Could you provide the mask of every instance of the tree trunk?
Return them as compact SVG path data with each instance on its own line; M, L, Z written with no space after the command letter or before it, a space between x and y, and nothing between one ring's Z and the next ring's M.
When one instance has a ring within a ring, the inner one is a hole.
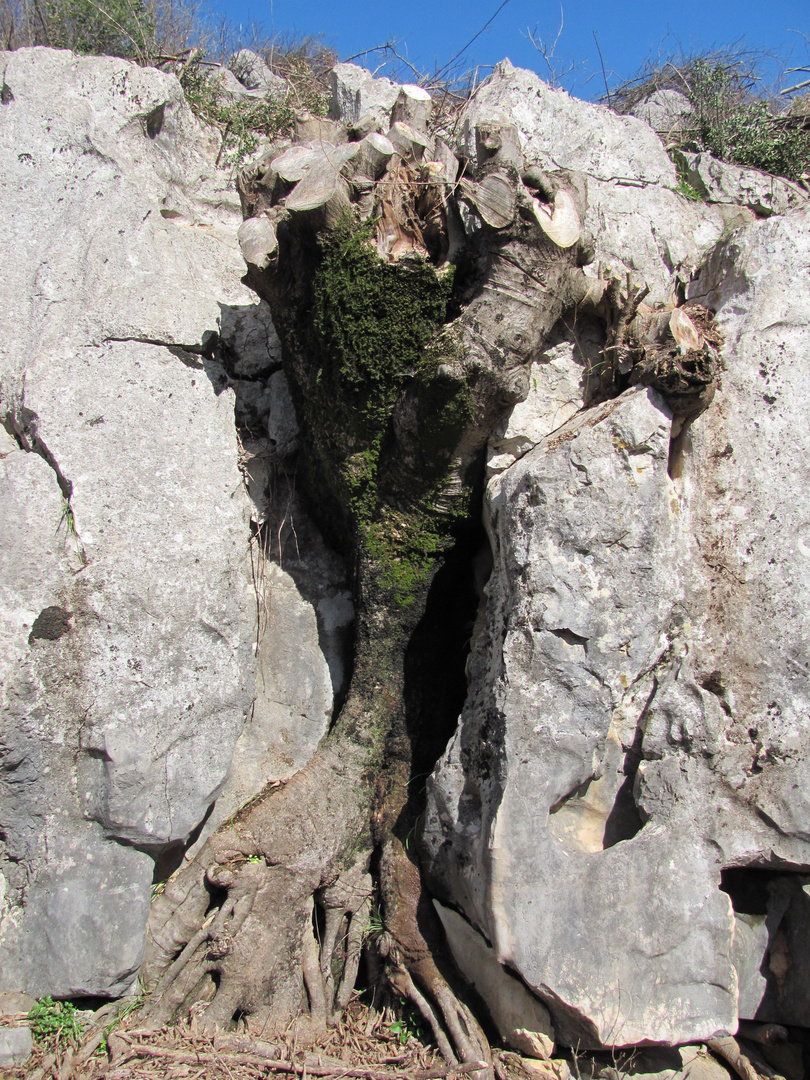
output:
M353 566L357 621L354 670L347 700L335 724L308 765L280 788L266 789L226 822L154 902L142 979L153 991L147 1009L153 1023L169 1022L197 1002L208 1002L204 1022L223 1027L242 1017L264 1033L284 1028L297 1016L300 1037L319 1032L348 1000L368 919L374 865L384 925L375 945L390 983L422 1012L447 1060L489 1061L487 1042L473 1016L451 989L452 967L443 956L436 916L423 892L413 840L421 804L414 775L432 767L441 745L426 764L419 756L428 731L424 718L408 713L405 667L409 643L424 612L431 580L467 517L479 515L483 447L496 421L528 392L528 365L568 305L601 302L605 290L579 270L580 246L537 220L535 192L579 221L585 218L584 185L560 173L549 179L531 170L532 187L524 185L516 135L499 128L477 175L458 194L480 211L485 224L463 231L452 176L426 198L421 167L395 155L374 191L378 207L366 225L339 182L342 215L313 213L332 200L334 171L326 184L326 202L309 207L315 166L288 195L274 186L277 249L249 266L249 281L271 306L302 431L301 475L320 525ZM266 204L268 189L255 171L239 181L243 205L251 214ZM392 219L411 240L399 261L378 224ZM275 174L291 178L300 158L288 150ZM315 906L319 907L320 945L313 932ZM436 234L454 230L462 246ZM442 262L453 249L454 267Z

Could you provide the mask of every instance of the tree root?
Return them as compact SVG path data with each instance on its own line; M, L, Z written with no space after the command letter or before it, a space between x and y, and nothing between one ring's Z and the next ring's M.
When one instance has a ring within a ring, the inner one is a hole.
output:
M128 1051L118 1064L141 1057L160 1059L178 1064L216 1064L253 1065L264 1070L286 1074L300 1075L303 1070L312 1076L363 1078L370 1080L409 1080L442 1080L453 1075L462 1075L477 1072L481 1065L480 1061L452 1067L402 1071L380 1069L374 1066L351 1067L344 1064L322 1064L317 1061L299 1063L257 1054L196 1050L192 1052L174 1050L157 1046L131 1043Z
M730 1036L712 1039L707 1042L707 1049L712 1053L727 1063L737 1074L741 1080L760 1080L760 1075L740 1047L736 1040Z
M469 1008L459 1000L438 968L435 957L440 951L442 936L430 901L423 891L420 872L416 861L396 837L391 836L384 847L381 863L381 890L385 911L386 933L379 939L378 948L387 959L389 983L413 1004L430 1027L440 1051L448 1064L484 1062L486 1071L482 1076L492 1077L492 1056L487 1038Z

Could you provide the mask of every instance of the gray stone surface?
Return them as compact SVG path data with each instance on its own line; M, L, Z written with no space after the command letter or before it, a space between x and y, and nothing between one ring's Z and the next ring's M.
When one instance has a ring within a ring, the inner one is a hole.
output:
M39 49L3 54L4 78L14 97L0 107L0 184L6 213L0 214L0 251L4 268L0 314L0 412L5 423L0 496L0 674L4 683L0 807L3 830L0 987L53 995L120 994L139 968L153 866L150 856L190 835L221 787L253 693L254 600L248 583L248 509L239 472L233 396L221 365L202 356L222 332L226 353L269 321L240 280L244 268L234 239L240 216L238 200L198 150L200 135L175 78L112 58L79 58L70 53Z
M367 116L373 117L380 131L386 131L390 125L390 115L399 93L399 85L385 78L376 78L368 70L353 64L342 63L335 66L331 73L332 95L329 116L350 126Z
M623 278L627 271L651 287L650 300L665 301L673 297L673 271L681 267L686 275L698 266L726 227L721 209L691 202L676 193L677 178L674 166L657 134L643 121L631 116L618 116L609 109L573 98L561 89L553 89L532 72L514 68L506 59L496 66L492 75L477 89L461 118L461 150L467 157L475 157L475 126L482 122L505 122L517 126L524 155L550 171L565 169L582 171L587 183L588 207L585 226L595 240L596 260L589 273L611 270Z
M675 157L681 166L684 179L696 190L707 203L746 207L759 216L769 216L773 214L783 214L791 210L806 208L810 205L810 195L797 184L754 169L745 168L721 161L707 153L692 153L677 151Z
M551 1057L555 1039L553 1026L547 1008L527 990L524 984L512 975L499 963L493 950L481 935L471 927L460 914L434 900L434 906L441 920L453 957L461 972L485 1002L500 1037L508 1047L532 1057L546 1060Z
M732 946L731 961L737 973L739 992L738 1012L741 1019L754 1019L758 1014L767 985L766 975L762 973L763 959L768 951L769 937L765 914L753 915L739 912L735 917L734 936Z
M752 975L767 974L768 1020L804 1024L808 982L787 955L805 955L802 877L786 876L792 899L777 910L779 872L810 869L810 807L807 800L808 628L806 525L810 512L804 469L809 391L801 359L810 350L810 299L796 284L810 280L810 215L793 213L742 229L711 258L689 293L717 310L725 339L721 387L710 409L673 443L668 409L655 392L638 390L578 414L490 481L487 502L495 560L484 627L469 666L471 685L460 728L431 779L424 841L434 890L454 901L550 1009L559 1035L568 1044L684 1043L735 1030L740 1010L766 1018L754 1000L764 987ZM764 875L768 884L767 935L748 932L745 875ZM721 869L743 873L721 890Z
M680 128L692 113L692 108L687 96L679 91L670 88L657 90L635 105L630 111L630 115L645 121L665 140Z
M0 1026L0 1068L9 1068L25 1064L31 1056L33 1049L33 1042L30 1030L26 1027L6 1028Z
M260 436L243 442L243 473L252 505L252 520L266 529L251 545L251 564L259 611L256 654L257 668L254 704L235 749L228 779L189 854L193 855L221 822L270 783L282 783L309 761L347 690L354 610L347 572L342 560L328 548L296 489L298 427L285 373L278 369L264 379L235 382L238 422Z
M285 80L274 73L263 59L255 52L246 48L242 48L229 59L229 68L236 76L239 82L249 91L258 91L263 95L283 101L288 92L288 86Z
M27 1015L36 1004L36 1000L29 995L19 991L6 991L0 993L0 1016L23 1015Z
M575 332L561 323L555 330L542 352L531 364L529 391L526 400L516 405L509 415L497 425L490 439L487 466L489 476L503 471L573 416L588 400L590 382L603 363L604 330L597 322L580 319Z

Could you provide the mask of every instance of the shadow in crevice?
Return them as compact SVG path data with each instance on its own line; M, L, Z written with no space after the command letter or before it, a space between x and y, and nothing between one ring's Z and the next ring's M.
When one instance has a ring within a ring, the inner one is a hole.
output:
M810 866L732 867L722 870L720 887L730 898L734 912L736 926L732 956L740 986L740 1019L800 1027L810 1027L810 988L804 960L810 947Z

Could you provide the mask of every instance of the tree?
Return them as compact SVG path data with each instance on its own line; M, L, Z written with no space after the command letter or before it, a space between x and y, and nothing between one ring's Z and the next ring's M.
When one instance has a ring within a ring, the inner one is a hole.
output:
M447 1060L490 1061L487 1041L468 1007L456 996L412 841L420 809L418 785L411 785L428 721L409 707L406 685L407 649L426 607L431 580L480 496L481 454L493 425L528 392L528 367L563 311L577 304L610 314L609 358L605 387L619 393L619 371L637 370L654 382L663 357L670 382L683 368L676 343L641 345L632 332L642 294L583 275L585 184L574 174L547 175L523 161L513 127L479 127L476 177L457 180L457 162L439 141L433 151L444 163L418 161L425 139L400 121L399 150L379 135L345 147L299 148L241 176L240 189L247 219L242 235L252 285L272 308L302 429L304 480L324 528L353 565L357 617L354 669L347 701L313 759L282 788L267 789L220 828L154 903L143 976L153 991L147 1009L153 1023L171 1021L197 1001L209 1001L204 1022L222 1026L247 1015L265 1032L284 1028L297 1016L299 1044L322 1029L349 1000L367 927L376 888L385 931L373 941L374 966L422 1012ZM689 385L705 398L704 369Z

